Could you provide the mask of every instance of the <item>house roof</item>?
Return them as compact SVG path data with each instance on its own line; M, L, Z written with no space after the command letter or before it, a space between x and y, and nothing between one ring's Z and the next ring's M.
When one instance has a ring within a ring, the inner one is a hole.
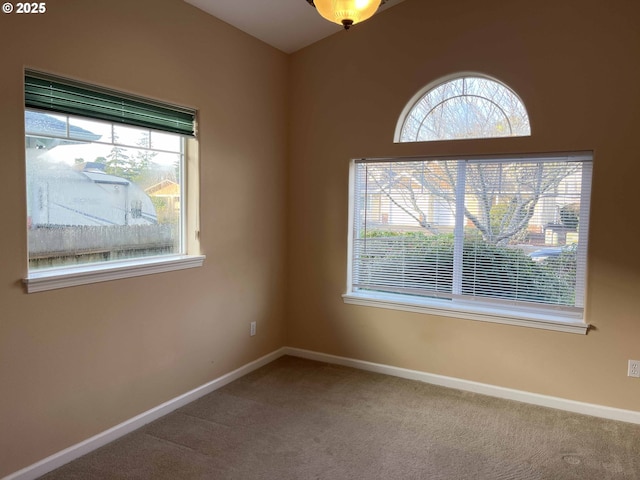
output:
M38 133L49 134L52 132L67 132L67 123L48 114L40 112L36 112L27 110L25 113L25 129L27 133L38 134ZM69 124L68 127L69 134L73 137L91 141L100 139L101 136L78 126Z
M180 188L179 184L170 180L166 179L149 187L144 191L150 196L155 197L180 197Z

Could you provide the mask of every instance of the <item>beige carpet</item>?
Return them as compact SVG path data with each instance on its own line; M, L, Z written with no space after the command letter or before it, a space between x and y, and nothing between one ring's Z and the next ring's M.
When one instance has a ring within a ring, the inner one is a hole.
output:
M488 397L367 372L290 357L284 357L113 443L43 477L47 480L67 479L211 479L264 480L309 479L338 480L344 479L507 480L573 480L640 479L640 426L605 420Z

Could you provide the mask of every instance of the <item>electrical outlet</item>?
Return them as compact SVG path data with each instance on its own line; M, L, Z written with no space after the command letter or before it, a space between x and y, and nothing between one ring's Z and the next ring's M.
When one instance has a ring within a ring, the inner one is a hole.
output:
M250 336L254 336L256 333L256 322L254 321L250 323Z
M633 377L640 378L640 361L638 360L629 360L628 365L628 375L629 377Z

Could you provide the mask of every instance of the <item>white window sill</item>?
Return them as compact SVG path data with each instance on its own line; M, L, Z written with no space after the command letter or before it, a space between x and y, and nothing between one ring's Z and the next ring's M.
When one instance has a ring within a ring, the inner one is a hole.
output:
M47 269L30 273L23 281L26 286L27 293L32 293L94 283L178 270L202 266L206 257L202 255L178 255L180 256L160 257L106 263Z
M408 296L393 294L374 294L360 292L343 294L344 303L350 304L435 315L452 317L496 323L558 331L579 334L586 334L590 326L580 318L573 319L551 313L524 312L514 309L492 307L483 305L477 306L471 306L467 304L463 307L457 307L450 302L434 299L414 299Z

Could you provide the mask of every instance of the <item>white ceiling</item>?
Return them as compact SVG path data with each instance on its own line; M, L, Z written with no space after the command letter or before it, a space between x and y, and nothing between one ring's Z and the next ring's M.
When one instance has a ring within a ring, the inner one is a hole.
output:
M287 53L291 53L332 34L339 32L343 28L324 20L306 0L185 0L185 1L255 37ZM398 4L404 0L389 0L380 8L379 12Z

